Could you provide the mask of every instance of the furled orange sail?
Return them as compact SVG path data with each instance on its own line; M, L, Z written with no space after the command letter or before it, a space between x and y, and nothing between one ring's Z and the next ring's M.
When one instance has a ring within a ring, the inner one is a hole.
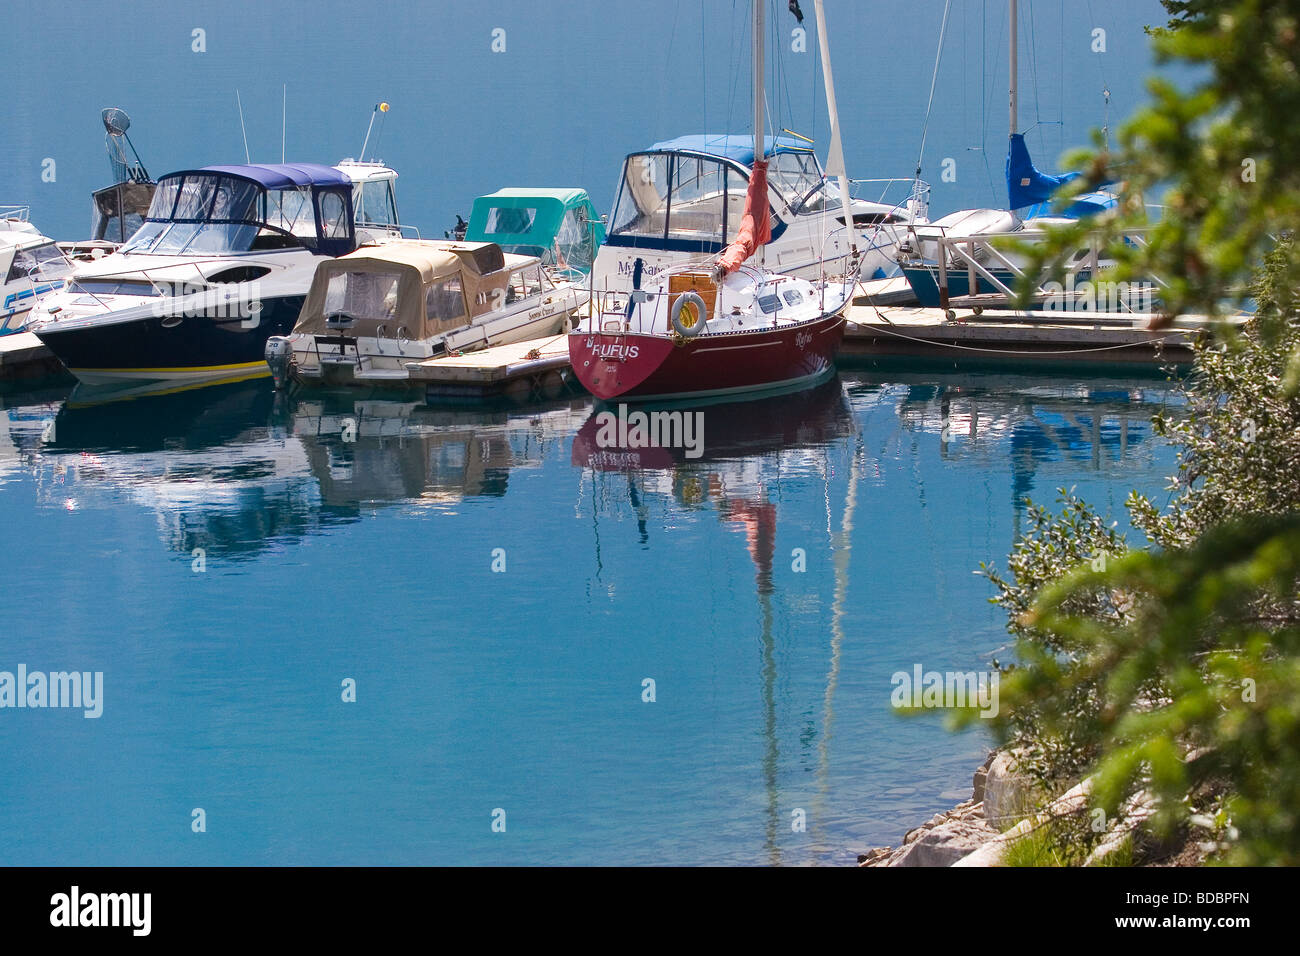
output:
M771 240L770 207L767 184L767 160L756 158L753 164L742 221L735 238L722 253L718 263L718 272L724 276L735 271L762 245Z

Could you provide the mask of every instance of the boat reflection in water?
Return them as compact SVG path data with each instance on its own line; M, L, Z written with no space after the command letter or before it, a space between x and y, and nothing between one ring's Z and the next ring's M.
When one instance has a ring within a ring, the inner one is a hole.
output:
M1149 418L1173 393L1162 380L971 373L893 363L884 371L848 372L815 389L747 401L680 405L671 410L703 416L702 450L604 446L597 415L613 411L586 398L509 411L445 409L352 391L277 397L267 379L188 390L0 392L0 510L21 546L10 576L37 573L45 600L20 609L14 639L47 648L62 637L113 664L126 700L166 674L175 692L169 721L144 708L114 753L157 752L158 760L128 760L125 773L182 788L211 769L209 714L231 714L249 733L220 741L231 757L213 785L281 779L276 763L309 751L339 727L301 699L301 674L329 682L363 650L378 674L409 668L412 706L357 724L347 752L381 755L392 774L338 778L336 760L295 764L305 785L333 795L311 820L314 843L297 830L304 861L648 862L671 857L718 863L842 863L962 800L989 738L981 726L953 736L937 718L900 719L890 705L891 674L914 667L984 671L1005 643L1005 615L987 602L992 588L971 571L1008 553L1025 494L1045 503L1065 484L1122 522L1129 489L1155 494L1176 464L1175 452L1152 435ZM527 786L508 802L551 817L544 839L505 847L476 825L436 833L393 808L453 803L478 785L490 808L517 777ZM218 663L236 673L283 669L284 707L210 679ZM261 861L283 834L271 828L222 862ZM149 653L137 659L119 638L118 620L138 621ZM345 600L321 600L321 591L360 572L372 575ZM489 571L488 552L499 544L510 549L510 575ZM209 577L191 593L193 550L205 548ZM77 847L93 845L102 823L94 817L75 832ZM657 680L660 705L644 707L643 678ZM107 863L140 858L135 844L102 857ZM267 626L267 608L277 608L284 627ZM153 640L189 628L185 641ZM363 825L332 830L341 817Z
M966 467L985 472L1010 469L1009 497L1015 517L1015 533L1019 533L1028 498L1050 506L1060 489L1087 478L1121 480L1135 469L1158 469L1157 458L1168 448L1155 437L1150 420L1158 410L1181 404L1175 385L1162 378L1139 379L1127 368L1123 378L1094 373L1085 378L1060 380L1038 375L1003 371L937 371L924 362L914 368L901 364L880 372L853 374L848 391L855 408L869 402L895 406L900 428L913 435L924 433L937 436L940 458L956 467ZM890 449L894 455L904 456L899 434ZM917 454L914 443L908 455Z
M588 404L585 399L558 403L524 413L499 410L442 409L411 402L330 395L296 400L289 411L292 434L301 442L325 507L358 511L364 506L393 502L458 502L470 496L504 497L512 469L538 467L547 448L562 441L581 418Z
M585 400L519 412L442 410L415 403L328 394L298 399L275 393L266 378L209 386L74 389L64 403L9 412L4 448L15 446L10 454L0 453L0 481L6 460L39 476L42 501L71 509L93 504L97 497L125 497L154 511L166 547L186 554L204 548L209 557L253 557L268 549L356 520L368 510L394 503L449 503L472 497L505 495L510 469L536 466L545 450L572 432L588 405ZM24 457L14 439L28 448Z
M642 544L648 543L646 496L658 493L671 496L682 507L705 510L711 503L722 526L740 532L754 568L754 590L758 613L754 637L758 656L759 702L762 749L759 770L763 794L763 853L772 866L788 862L783 853L786 819L782 812L781 737L778 697L778 609L801 600L802 594L778 594L774 574L781 477L786 471L805 476L815 470L828 479L842 453L830 451L854 434L854 418L838 376L814 388L748 401L677 404L666 410L697 416L704 426L702 454L691 458L685 448L641 448L637 439L609 445L603 415L616 414L607 407L598 408L574 437L572 464L598 472L624 472ZM824 819L819 811L829 790L829 742L844 634L843 617L858 462L854 453L847 496L840 510L840 532L832 537L835 578L828 651L829 660L820 728L806 718L800 737L804 749L819 740L817 755L806 754L806 769L816 768L818 803L814 804L813 821ZM833 853L833 848L814 822L814 843ZM826 634L805 634L812 655ZM831 493L829 480L824 488L830 525ZM744 620L730 622L742 634ZM726 582L742 592L741 582Z

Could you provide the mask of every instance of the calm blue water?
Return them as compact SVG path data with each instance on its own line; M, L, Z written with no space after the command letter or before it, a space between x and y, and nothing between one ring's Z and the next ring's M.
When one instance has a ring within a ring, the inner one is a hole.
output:
M899 669L982 670L1004 641L1003 622L976 565L1004 555L1022 516L1018 495L1048 500L1065 484L1118 515L1130 487L1156 492L1174 462L1147 422L1166 395L1161 381L935 372L897 365L847 374L811 394L705 409L705 457L622 471L589 467L581 430L593 412L586 398L511 411L453 411L373 399L284 400L260 382L94 405L65 388L5 395L0 438L0 573L8 584L0 669L104 671L103 717L53 710L1 710L0 862L48 864L433 863L843 863L965 797L986 740L980 729L953 736L937 718L902 719L889 709L890 675ZM191 811L206 811L207 833L191 833ZM341 700L343 679L356 680L356 703ZM495 809L506 810L506 833L491 832ZM791 569L794 548L806 551L806 572ZM796 809L807 813L807 833L790 828ZM655 680L656 701L642 702L643 679ZM205 549L206 571L194 571L194 548ZM344 420L356 422L356 441L343 440ZM491 570L499 547L506 571Z
M324 0L291 11L263 0L135 0L45 0L6 5L5 34L23 65L7 79L5 122L0 140L0 203L30 203L33 220L56 239L81 239L89 232L91 190L110 183L99 113L104 106L121 106L133 117L132 138L151 174L245 159L235 92L241 97L251 160L281 160L282 93L287 101L286 159L329 163L360 153L373 107L382 99L393 106L366 149L398 170L402 218L438 238L477 197L505 186L583 186L607 213L623 155L686 132L749 130L749 4L743 0L516 0L365 3ZM1157 0L1021 3L1021 128L1040 167L1051 172L1063 151L1089 143L1089 130L1118 123L1143 104L1145 77L1153 68L1142 26L1167 19ZM943 11L940 0L827 0L830 41L849 176L856 178L910 177L917 163ZM1007 121L1007 17L1005 0L959 0L952 6L922 166L934 189L933 212L1003 203ZM807 53L791 53L793 20L783 1L769 0L772 38L768 95L771 123L827 143L828 133L810 1ZM504 30L505 51L493 53L493 30ZM1096 29L1105 30L1105 53L1093 53ZM941 177L943 159L954 160L955 181ZM204 30L205 53L193 52L195 29ZM46 159L54 160L55 182L42 180Z

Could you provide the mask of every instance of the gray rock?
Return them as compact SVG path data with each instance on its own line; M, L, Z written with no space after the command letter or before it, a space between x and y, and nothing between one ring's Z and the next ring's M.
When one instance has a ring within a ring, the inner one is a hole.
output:
M940 824L925 830L912 842L891 857L886 865L903 867L924 866L950 866L999 834L981 819L950 819Z
M975 771L973 778L973 792L972 801L977 804L983 803L988 770L990 766L997 755L997 751L990 752L983 765Z
M1006 751L997 753L987 769L983 791L984 815L991 824L1000 829L1008 827L1032 809L1032 779L1017 771L1014 754Z

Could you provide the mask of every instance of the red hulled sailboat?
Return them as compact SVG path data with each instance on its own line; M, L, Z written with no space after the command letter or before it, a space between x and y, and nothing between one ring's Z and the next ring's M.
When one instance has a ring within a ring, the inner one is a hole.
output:
M763 2L754 3L754 159L742 218L734 240L716 257L665 269L644 282L642 260L635 260L631 295L603 296L596 290L588 320L568 335L571 366L582 384L598 399L680 399L811 385L831 375L844 330L844 314L855 286L856 250L846 277L814 282L768 271L750 260L771 236L763 107ZM832 122L831 167L842 167L837 121ZM726 203L726 192L700 197L701 202ZM847 185L841 174L842 199L847 202Z

